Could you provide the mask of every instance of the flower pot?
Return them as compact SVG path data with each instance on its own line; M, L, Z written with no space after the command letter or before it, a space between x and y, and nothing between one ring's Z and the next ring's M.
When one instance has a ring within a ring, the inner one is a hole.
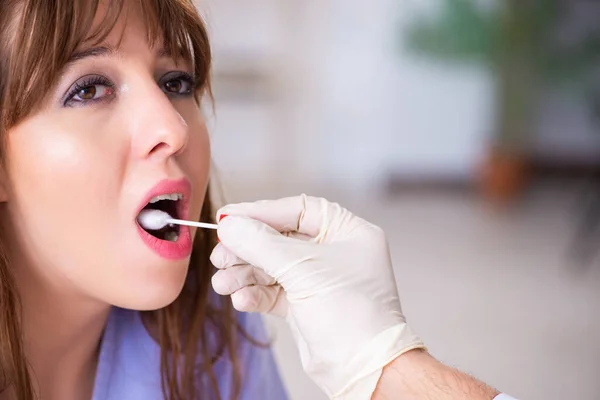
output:
M480 172L480 190L482 195L486 200L494 205L501 206L505 206L514 202L523 191L527 182L527 164L524 155L509 151L496 147L490 150L486 159L485 159Z

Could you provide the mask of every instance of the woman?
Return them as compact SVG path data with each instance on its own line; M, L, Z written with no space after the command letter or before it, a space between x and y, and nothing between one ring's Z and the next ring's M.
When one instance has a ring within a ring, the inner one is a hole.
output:
M231 398L252 399L281 399L286 397L258 317L235 313L228 298L211 297L209 286L213 268L207 258L217 241L213 233L185 228L147 233L135 221L142 208L162 208L183 218L207 221L212 217L208 188L210 151L207 131L198 106L209 96L210 49L205 29L191 0L100 1L96 0L0 0L0 77L1 131L3 139L0 185L2 221L0 277L0 363L2 396L18 399L159 399Z

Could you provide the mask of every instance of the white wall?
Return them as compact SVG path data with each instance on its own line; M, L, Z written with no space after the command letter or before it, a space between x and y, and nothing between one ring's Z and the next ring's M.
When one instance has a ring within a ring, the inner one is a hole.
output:
M207 10L211 28L217 68L227 64L230 55L242 55L263 66L270 79L263 83L273 95L270 102L217 102L217 120L213 122L215 160L228 178L253 182L286 182L292 185L307 181L331 184L358 191L376 185L391 171L412 176L470 176L486 150L486 143L493 133L493 79L485 69L474 66L453 67L418 57L402 47L397 34L423 12L433 16L439 10L440 0L200 0L201 8ZM548 106L551 113L540 122L542 130L535 144L538 153L546 153L570 146L573 154L589 152L595 142L590 122L573 101L558 114L556 101ZM571 141L565 130L577 132L579 139Z
M214 142L215 159L228 176L243 174L248 179L317 180L355 189L363 188L384 178L388 169L420 174L468 174L480 154L490 120L490 79L482 71L437 69L403 51L396 41L395 33L415 15L415 4L427 5L407 0L316 0L294 1L259 0L240 2L229 0L205 0L200 7L206 10L211 27L217 67L227 53L254 54L276 63L273 80L279 91L277 102L260 104L218 103Z
M403 47L397 35L422 11L435 12L435 2L424 2L385 0L374 1L364 0L334 0L335 15L327 32L328 50L323 62L322 96L325 100L322 116L322 141L330 158L323 160L326 170L346 179L363 182L384 177L382 171L391 169L400 173L423 175L468 175L481 154L484 140L489 132L492 89L490 78L482 70L466 69L453 70L422 61Z

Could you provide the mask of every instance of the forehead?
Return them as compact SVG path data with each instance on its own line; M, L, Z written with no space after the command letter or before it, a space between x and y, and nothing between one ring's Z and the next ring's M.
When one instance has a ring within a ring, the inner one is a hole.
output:
M126 1L104 0L99 3L88 33L73 53L76 54L99 46L113 50L108 53L120 55L135 53L140 54L152 53L158 58L168 58L179 64L193 69L198 68L203 68L202 64L209 63L209 59L195 59L199 55L192 49L194 40L198 44L193 32L204 30L203 24L195 25L186 19L184 8L176 1L165 0L147 1ZM162 12L172 16L172 26L165 24L165 16L159 14ZM201 47L209 46L207 40Z
M118 49L128 48L141 49L151 49L155 47L162 48L164 40L163 35L158 25L158 17L155 10L141 7L142 2L134 1L125 1L121 4L110 1L101 1L93 18L92 25L88 34L76 50L76 52L86 48L102 45L109 48Z

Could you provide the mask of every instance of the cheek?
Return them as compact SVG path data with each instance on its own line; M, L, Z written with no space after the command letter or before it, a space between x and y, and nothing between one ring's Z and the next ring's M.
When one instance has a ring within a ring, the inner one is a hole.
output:
M193 213L191 216L195 217L199 215L209 181L211 161L210 141L208 132L203 120L193 121L191 124L188 119L189 135L188 143L186 149L181 155L179 160L187 175L192 181L194 188Z
M8 153L11 182L18 194L25 187L41 190L51 182L62 183L69 174L73 179L73 174L79 172L81 167L85 168L85 160L79 150L80 146L73 139L45 130L49 135L41 135L34 132L17 132L23 134L13 134L9 140Z
M18 251L39 265L55 265L57 270L70 275L80 265L89 261L91 243L100 244L98 238L108 225L116 222L104 210L115 205L115 198L117 194L119 155L117 146L109 149L96 132L71 131L62 126L53 126L49 123L30 123L9 134L7 151L10 186L8 208L15 232L20 242Z
M9 135L8 152L9 172L14 202L27 213L36 210L52 210L52 215L67 209L90 208L90 203L106 201L111 192L110 187L113 183L118 164L116 148L109 152L103 144L93 138L98 136L88 132L72 132L62 127L43 126L33 123Z
M188 145L185 152L185 162L192 172L192 176L203 180L207 180L209 175L211 158L210 142L208 134L205 127L203 125L201 129L193 131L194 133L190 134Z

